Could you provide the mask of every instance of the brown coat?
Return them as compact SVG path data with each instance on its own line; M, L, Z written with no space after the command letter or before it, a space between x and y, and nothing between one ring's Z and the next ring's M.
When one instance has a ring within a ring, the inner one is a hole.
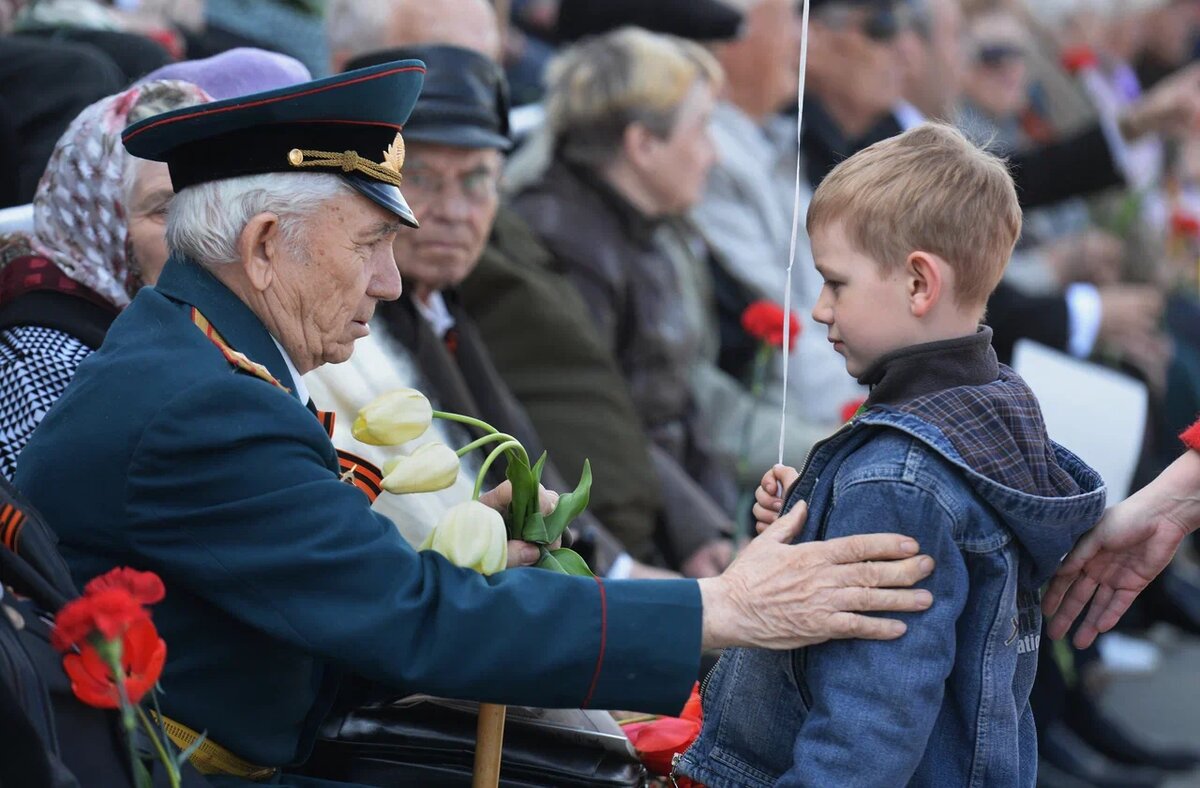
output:
M569 469L590 458L595 476L591 509L638 560L653 561L660 554L674 567L729 526L724 513L669 455L654 447L648 438L613 355L593 323L586 303L561 270L561 266L521 218L502 207L479 265L460 288L463 305L475 320L502 376L528 413L552 456Z

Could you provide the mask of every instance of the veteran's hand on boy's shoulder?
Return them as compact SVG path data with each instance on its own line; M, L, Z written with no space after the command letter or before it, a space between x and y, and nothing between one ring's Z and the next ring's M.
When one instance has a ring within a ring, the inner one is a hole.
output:
M792 545L807 516L807 505L801 502L756 537L721 576L699 580L703 607L703 648L742 646L776 649L798 648L836 638L894 639L906 632L904 622L862 614L866 612L918 612L932 605L932 595L926 590L908 588L933 572L934 562L929 556L917 555L920 546L909 537L899 534L860 535Z
M763 477L755 493L755 503L752 510L758 533L762 532L779 518L786 493L799 476L797 469L777 463Z

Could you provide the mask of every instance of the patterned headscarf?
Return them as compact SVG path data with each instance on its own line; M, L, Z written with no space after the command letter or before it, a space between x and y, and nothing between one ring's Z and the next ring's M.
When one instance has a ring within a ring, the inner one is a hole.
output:
M135 271L130 270L123 173L130 158L119 139L131 111L146 90L159 82L136 86L90 105L73 121L58 142L39 183L33 203L33 250L51 261L74 281L91 289L118 308L124 308L142 284ZM194 95L198 104L210 99L198 86L176 81L175 87Z

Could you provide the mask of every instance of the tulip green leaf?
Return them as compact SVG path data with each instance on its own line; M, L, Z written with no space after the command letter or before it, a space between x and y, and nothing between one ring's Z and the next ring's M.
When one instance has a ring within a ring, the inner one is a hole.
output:
M549 554L558 564L566 574L578 576L593 577L594 575L584 560L579 554L568 548L560 548L549 552Z
M585 511L589 501L592 478L589 461L585 460L579 484L573 492L562 495L559 499L555 510L545 518L547 541L552 542L558 539L573 520Z
M540 484L542 475L547 458L547 452L543 451L541 456L533 467L532 470L532 474L536 483Z
M548 544L553 540L549 538L545 517L538 511L530 514L526 519L523 528L520 533L520 539L542 545Z
M512 486L512 497L510 505L511 522L510 531L515 538L520 538L526 522L530 515L538 510L538 484L525 458L520 452L510 451L508 457L506 475Z
M567 574L567 570L562 565L553 553L543 548L540 559L535 565L536 568L547 570L562 574Z

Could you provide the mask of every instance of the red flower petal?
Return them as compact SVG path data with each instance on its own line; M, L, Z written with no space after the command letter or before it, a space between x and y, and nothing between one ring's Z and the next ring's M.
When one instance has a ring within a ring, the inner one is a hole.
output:
M160 678L165 662L166 646L150 620L146 619L133 624L126 634L124 641L123 663L125 667L127 679L126 688L131 702L138 703L147 692L153 688Z
M153 623L147 618L133 623L123 635L121 663L126 693L131 703L136 704L154 687L160 677L165 663L166 649L165 643L158 635ZM119 708L119 693L109 667L92 643L84 643L77 654L69 654L63 658L63 666L71 681L73 691L77 698L88 705L100 708Z
M71 681L72 690L76 697L84 703L97 708L119 708L119 696L115 685L109 678L109 669L91 645L85 645L79 654L67 654L63 660L63 667Z
M104 574L92 579L84 588L85 595L96 593L105 590L121 589L125 590L143 605L155 604L165 597L165 588L161 579L154 572L143 572L127 567L117 567Z
M84 643L94 633L107 640L119 638L134 622L149 618L149 613L128 591L121 589L108 589L89 594L69 603L57 614L55 628L52 634L52 644L61 652Z
M741 323L744 330L753 337L775 347L782 347L785 318L784 309L779 305L766 299L750 303L741 315ZM799 318L793 311L789 326L789 344L792 346L801 329Z

